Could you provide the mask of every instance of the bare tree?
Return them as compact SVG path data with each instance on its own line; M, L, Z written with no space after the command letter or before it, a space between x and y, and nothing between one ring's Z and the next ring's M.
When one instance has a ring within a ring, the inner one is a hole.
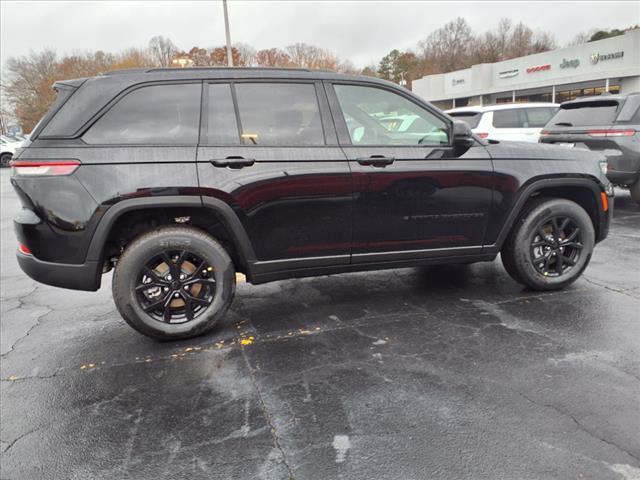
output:
M473 35L470 27L464 18L458 17L441 28L433 32L423 41L419 43L419 50L421 50L421 60L425 65L425 69L434 68L441 72L447 72L462 68L466 68L470 65L473 58L471 54L471 46L473 42Z
M259 50L256 54L256 63L258 66L271 67L288 67L292 66L291 58L285 51L275 48L265 49Z
M328 50L323 49L316 46L303 43L297 43L285 48L291 60L294 65L302 68L317 69L323 69L336 70L340 62L338 57Z
M171 62L173 58L178 52L177 48L170 39L162 36L154 36L149 43L149 49L154 60L157 66L164 67L171 66Z
M252 66L256 65L256 49L250 45L245 43L235 43L233 46L239 53L240 60L243 66Z

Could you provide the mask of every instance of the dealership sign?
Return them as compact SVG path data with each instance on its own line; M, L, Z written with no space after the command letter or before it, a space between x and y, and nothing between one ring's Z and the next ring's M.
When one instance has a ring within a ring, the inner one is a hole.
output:
M617 51L619 52L614 52L606 54L594 53L591 56L591 63L596 64L600 61L602 61L614 59L623 58L624 54L624 51Z
M501 71L503 72L498 72L498 77L503 79L510 78L517 76L519 73L519 69L510 69L512 70Z
M464 93L470 91L472 83L472 74L471 69L461 70L462 71L451 72L444 75L444 83L443 85L445 94L450 94L455 95Z
M550 70L552 65L548 64L544 64L546 65L542 65L530 67L529 66L526 70L527 73L532 73L537 72Z
M560 67L561 69L572 68L577 68L580 64L580 63L579 59L570 59L572 60L563 59L562 64L561 62Z

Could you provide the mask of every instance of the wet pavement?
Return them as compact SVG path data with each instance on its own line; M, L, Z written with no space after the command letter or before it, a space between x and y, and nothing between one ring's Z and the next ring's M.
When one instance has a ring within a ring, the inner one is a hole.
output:
M542 294L522 288L508 277L499 261L468 266L407 269L286 281L259 286L240 284L229 315L216 333L186 342L157 343L132 331L118 315L111 299L109 275L98 293L73 292L36 284L18 270L11 220L19 208L5 170L1 172L2 286L1 347L1 477L5 479L254 479L639 479L640 467L640 209L625 192L619 192L611 235L596 251L586 274L566 291Z

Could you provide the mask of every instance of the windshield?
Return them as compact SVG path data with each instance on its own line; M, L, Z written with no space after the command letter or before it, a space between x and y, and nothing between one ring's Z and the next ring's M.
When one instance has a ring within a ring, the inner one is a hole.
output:
M613 124L618 106L616 101L608 100L610 101L584 102L570 103L562 105L554 117L549 122L547 128L562 127L589 126L599 126Z
M454 112L448 114L457 120L461 120L467 123L472 129L477 127L479 123L482 116L482 112Z

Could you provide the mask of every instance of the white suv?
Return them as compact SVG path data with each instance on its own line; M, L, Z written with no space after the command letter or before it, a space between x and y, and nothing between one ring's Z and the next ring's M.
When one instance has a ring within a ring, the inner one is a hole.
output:
M472 128L473 132L482 138L504 141L538 142L540 131L554 115L559 108L559 104L549 103L518 103L499 105L459 107L445 112L456 119L465 121Z

